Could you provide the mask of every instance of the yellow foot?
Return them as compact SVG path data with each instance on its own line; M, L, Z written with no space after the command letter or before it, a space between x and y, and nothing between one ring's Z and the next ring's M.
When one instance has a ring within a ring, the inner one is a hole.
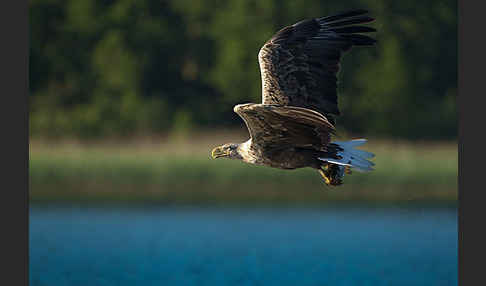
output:
M330 180L327 176L323 170L320 169L318 170L320 174L323 178L326 184L327 185L331 185L331 181Z

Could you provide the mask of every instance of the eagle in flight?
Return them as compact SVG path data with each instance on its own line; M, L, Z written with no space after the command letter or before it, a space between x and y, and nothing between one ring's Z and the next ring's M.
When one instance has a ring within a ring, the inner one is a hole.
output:
M343 142L331 141L331 135L335 135L334 116L340 114L337 102L337 74L340 68L340 56L354 46L372 46L377 41L362 33L376 32L374 28L355 24L369 23L375 19L364 15L369 11L360 9L320 18L307 19L282 29L263 45L259 52L258 57L262 81L262 104L249 103L235 105L234 110L246 123L251 138L240 144L230 143L214 148L211 154L213 158L223 157L240 160L249 163L283 169L292 169L310 167L318 171L327 185L334 186L341 185L344 174L350 174L352 169L363 172L371 171L374 164L367 159L374 157L373 153L353 148L365 143L367 139L359 139Z

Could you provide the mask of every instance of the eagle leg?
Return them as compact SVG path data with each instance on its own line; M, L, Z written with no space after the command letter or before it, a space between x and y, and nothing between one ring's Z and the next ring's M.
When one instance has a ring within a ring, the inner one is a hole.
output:
M342 184L342 179L340 175L339 174L339 166L335 164L325 164L321 166L321 168L317 170L324 180L325 184L331 186L337 186Z
M322 169L318 169L320 175L321 175L324 180L326 184L327 185L331 185L329 177L328 178L326 174Z

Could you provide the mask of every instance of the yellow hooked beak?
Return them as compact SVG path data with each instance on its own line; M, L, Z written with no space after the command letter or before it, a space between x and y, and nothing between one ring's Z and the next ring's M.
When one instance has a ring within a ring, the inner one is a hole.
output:
M213 159L217 159L216 158L229 156L229 155L228 151L226 151L220 146L213 149L211 155Z

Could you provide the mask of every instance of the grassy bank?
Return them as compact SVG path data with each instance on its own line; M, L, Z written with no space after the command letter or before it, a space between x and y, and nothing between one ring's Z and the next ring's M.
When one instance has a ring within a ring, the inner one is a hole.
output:
M212 160L209 155L211 148L220 143L245 139L238 134L231 137L218 136L173 140L142 141L125 143L109 142L91 144L68 142L56 143L31 140L30 149L30 202L70 201L75 202L136 202L214 204L319 204L338 201L398 202L455 202L457 195L457 145L453 143L409 143L372 140L364 147L375 154L376 171L366 174L356 173L345 177L343 186L332 188L326 187L317 172L311 169L288 171L250 165L225 159Z

